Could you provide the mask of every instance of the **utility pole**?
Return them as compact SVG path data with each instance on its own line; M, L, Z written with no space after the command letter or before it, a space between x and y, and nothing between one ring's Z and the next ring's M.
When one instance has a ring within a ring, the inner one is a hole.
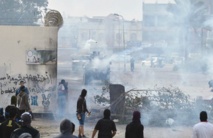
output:
M125 41L125 36L124 23L124 17L121 15L116 13L112 14L119 17L121 17L122 21L122 31L123 29L122 33L123 31L122 37L123 35L123 44L124 52L126 50ZM125 54L124 56L124 71L126 71L126 60L125 62L126 58L125 60Z

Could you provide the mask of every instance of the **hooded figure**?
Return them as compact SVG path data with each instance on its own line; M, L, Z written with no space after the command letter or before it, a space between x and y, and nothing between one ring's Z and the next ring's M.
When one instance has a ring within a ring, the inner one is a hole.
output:
M70 120L66 119L65 119L61 122L60 127L60 132L63 134L68 133L72 133L72 124Z
M104 117L104 118L99 120L96 125L93 132L92 137L93 138L94 138L97 132L98 131L99 131L98 134L98 138L111 138L115 136L117 129L116 131L116 126L114 122L111 120L110 119L110 115L111 113L109 109L105 109L103 113Z
M125 134L125 138L144 138L144 132L143 134L144 128L145 127L141 124L141 120L140 122L141 115L139 111L134 111L133 114L132 122L127 125L126 128Z
M22 125L25 126L30 126L32 121L32 117L30 113L28 112L26 112L21 115Z
M9 107L8 105L5 109L5 114L7 119L0 125L0 138L10 138L11 133L16 129L20 127L20 125L16 123L15 118L17 114L18 109L14 106L9 105Z
M110 119L110 117L111 113L109 109L105 109L104 112L104 119Z
M40 134L39 131L31 126L32 117L30 113L28 112L24 112L21 116L22 125L21 128L19 128L13 131L13 133L12 133L10 138L18 138L24 135L25 137L27 132L29 134L33 137L31 138L40 138Z
M133 116L132 120L135 121L140 121L141 116L139 111L135 111L133 112Z
M90 114L90 112L88 111L85 98L87 94L87 90L86 89L82 89L81 94L78 99L77 104L77 117L79 121L79 136L77 137L85 137L84 132L84 127L85 115L86 111L89 116Z
M70 120L66 119L62 120L62 122L60 124L60 130L61 134L54 138L74 138L72 134L73 128L72 122Z
M79 114L83 113L88 112L88 111L85 98L87 94L87 90L83 89L80 96L79 97L79 98L77 102L77 113Z

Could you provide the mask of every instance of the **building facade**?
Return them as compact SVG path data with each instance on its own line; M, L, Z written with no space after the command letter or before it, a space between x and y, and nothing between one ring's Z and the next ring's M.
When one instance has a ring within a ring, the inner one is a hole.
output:
M169 48L180 51L185 51L185 54L193 52L197 52L201 51L206 44L206 38L211 35L211 33L206 26L210 16L212 13L212 2L209 0L198 0L194 1L181 1L176 3L173 1L169 1L166 3L161 3L157 1L154 3L150 3L147 1L143 3L143 41L159 46L163 41L167 44Z
M142 41L142 26L141 21L134 21L136 20L128 21L126 20L121 16L117 14L111 14L105 17L91 17L93 18L85 17L70 17L64 18L64 24L60 30L59 33L59 42L60 46L58 47L69 47L74 48L72 47L80 48L84 46L88 39L89 40L94 40L97 42L96 46L103 48L107 48L115 50L118 49L123 49L127 47L138 46L140 46Z

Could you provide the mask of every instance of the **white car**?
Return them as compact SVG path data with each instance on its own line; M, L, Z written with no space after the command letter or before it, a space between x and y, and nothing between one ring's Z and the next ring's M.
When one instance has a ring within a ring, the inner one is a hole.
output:
M158 60L158 57L153 57L149 58L144 60L143 59L141 63L142 65L143 66L151 66L151 62L153 62L154 65L156 65Z

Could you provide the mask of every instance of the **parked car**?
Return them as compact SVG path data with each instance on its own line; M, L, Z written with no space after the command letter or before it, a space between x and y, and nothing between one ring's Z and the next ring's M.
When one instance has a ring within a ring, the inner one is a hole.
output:
M143 66L158 67L163 67L164 65L164 58L162 57L157 57L153 56L155 57L151 57L144 60L143 59L141 63L142 65Z

